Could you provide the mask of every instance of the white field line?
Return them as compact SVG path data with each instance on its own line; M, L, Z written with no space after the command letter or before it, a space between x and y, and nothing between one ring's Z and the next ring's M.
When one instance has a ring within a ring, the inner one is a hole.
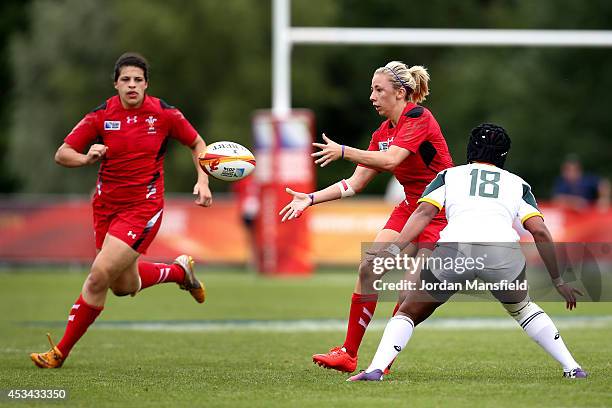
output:
M298 332L321 331L346 331L346 321L335 319L305 319L303 320L274 320L206 321L110 321L98 321L91 329L114 330L187 332L257 331L266 332ZM433 318L419 325L419 330L500 330L519 329L518 325L511 317L506 318ZM558 328L563 329L592 328L612 328L612 316L600 316L552 317ZM372 322L369 327L370 330L382 330L387 322L380 319Z

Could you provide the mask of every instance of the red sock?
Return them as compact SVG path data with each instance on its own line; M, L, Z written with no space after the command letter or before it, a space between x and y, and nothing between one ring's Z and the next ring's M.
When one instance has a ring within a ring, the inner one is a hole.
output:
M103 306L101 307L92 306L86 303L81 294L73 306L72 306L64 334L57 346L65 358L66 358L77 341L84 335L88 328L96 319L103 309Z
M398 310L401 305L400 302L397 302L395 306L393 311L392 316L395 316Z
M171 282L182 283L185 278L185 270L177 264L149 263L151 262L138 262L138 271L141 281L140 291L151 286L167 282Z
M346 337L343 347L346 349L347 353L353 357L356 356L367 327L373 316L377 304L378 294L373 294L365 295L353 293L352 297Z

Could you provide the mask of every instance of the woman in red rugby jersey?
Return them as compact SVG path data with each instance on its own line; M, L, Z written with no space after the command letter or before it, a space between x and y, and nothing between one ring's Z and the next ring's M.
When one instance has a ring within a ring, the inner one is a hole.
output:
M369 252L376 253L384 244L394 240L398 236L407 220L416 207L417 201L424 189L440 171L453 165L447 145L437 122L429 110L419 105L429 93L429 75L423 66L410 66L398 61L393 61L375 70L372 78L370 100L379 115L386 118L373 134L368 150L362 150L336 143L323 134L324 143L312 143L320 150L313 154L321 168L340 158L358 164L352 176L326 188L312 193L304 193L287 190L294 198L281 212L283 222L298 217L310 206L324 202L352 196L363 189L378 174L383 171L392 172L404 188L406 199L393 210L385 226L377 235ZM345 372L353 372L357 365L357 353L366 329L375 311L378 295L373 288L373 281L380 276L373 275L371 266L364 259L359 268L359 274L351 301L347 333L343 345L332 348L329 352L313 355L313 361L322 366ZM445 215L440 213L417 238L416 242L435 243L446 223ZM416 246L410 248L411 254L416 254Z
M145 253L158 231L161 223L164 203L163 162L169 138L174 138L190 149L197 174L197 181L192 192L197 196L195 204L206 207L211 205L212 199L207 177L198 164L198 156L207 148L204 141L179 110L159 99L147 94L149 67L147 61L139 54L125 53L116 61L114 72L114 86L118 93L84 117L64 140L55 155L56 163L66 167L80 167L100 162L98 178L92 202L95 240L97 253L79 297L71 309L64 335L56 347L49 336L51 348L48 352L30 354L32 361L40 368L60 368L72 349L102 311L109 288L116 296L134 295L147 287L166 282L174 282L191 294L198 303L203 303L205 298L204 286L194 275L192 257L182 254L171 264L138 262L139 256Z

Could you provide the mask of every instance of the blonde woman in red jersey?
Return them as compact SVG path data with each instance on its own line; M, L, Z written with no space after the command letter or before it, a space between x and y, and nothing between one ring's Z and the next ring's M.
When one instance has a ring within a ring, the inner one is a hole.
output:
M370 100L379 115L386 118L373 134L368 150L362 150L336 143L323 134L324 143L312 143L320 150L313 154L316 163L323 167L335 160L344 159L358 164L352 176L322 190L311 193L303 193L286 190L294 198L281 212L283 222L296 218L311 205L352 196L362 190L378 174L383 171L392 172L403 186L407 199L395 207L383 229L378 233L369 252L373 252L397 238L407 220L416 207L416 203L425 187L440 171L453 165L447 145L437 122L429 110L419 105L429 93L429 75L423 66L410 66L398 61L393 61L376 70L372 78ZM357 353L366 329L375 311L378 295L373 288L373 282L378 276L374 276L366 262L362 260L354 292L352 296L346 337L342 346L332 348L329 352L313 355L313 361L322 366L345 372L353 372L357 365ZM416 242L435 243L446 223L445 214L438 214L429 226L417 237ZM417 248L413 246L410 253L415 254Z
M79 297L71 309L64 335L56 347L49 336L51 348L47 353L31 353L31 359L40 368L60 368L73 347L102 311L109 288L116 296L134 295L143 289L160 283L174 282L191 294L199 304L205 301L204 285L194 275L192 257L182 254L171 264L138 262L139 256L145 253L161 226L164 202L163 160L169 138L174 138L191 150L197 176L193 192L196 196L196 205L207 207L213 203L207 177L198 164L198 156L207 148L204 141L179 110L159 99L147 94L149 65L140 54L126 53L117 59L114 72L116 95L85 116L64 140L55 155L56 163L66 167L80 167L100 162L99 174L93 198L94 231L97 253Z

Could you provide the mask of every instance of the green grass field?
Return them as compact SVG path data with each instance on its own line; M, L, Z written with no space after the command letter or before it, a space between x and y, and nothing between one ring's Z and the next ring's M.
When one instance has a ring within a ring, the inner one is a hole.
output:
M353 273L327 272L310 279L266 279L231 271L210 271L204 275L208 290L207 302L200 306L172 283L148 289L134 298L110 298L102 315L73 351L61 370L39 370L29 361L29 352L48 350L45 334L48 330L59 341L69 309L78 295L85 275L60 271L45 273L22 270L18 272L0 273L0 363L0 389L20 388L63 388L69 391L68 400L50 403L54 406L115 407L183 406L269 407L274 406L337 407L376 406L485 406L506 407L528 406L547 407L612 406L612 341L612 303L583 303L573 313L566 312L560 302L540 304L559 324L564 339L576 358L591 374L586 381L562 380L560 367L517 327L462 329L420 326L383 383L346 383L344 374L322 369L312 364L311 355L341 343L344 337L343 329L325 330L299 329L291 325L294 320L345 319L354 280ZM469 303L447 304L436 312L434 322L452 318L484 317L494 322L508 318L500 305L486 302ZM377 325L367 333L361 351L359 368L366 368L381 337L381 328L392 310L392 303L381 303L377 311ZM599 315L599 324L573 325L567 316L583 319ZM42 406L39 402L14 402L0 399L2 406ZM283 321L272 329L256 325L274 320ZM232 325L211 326L215 321Z

